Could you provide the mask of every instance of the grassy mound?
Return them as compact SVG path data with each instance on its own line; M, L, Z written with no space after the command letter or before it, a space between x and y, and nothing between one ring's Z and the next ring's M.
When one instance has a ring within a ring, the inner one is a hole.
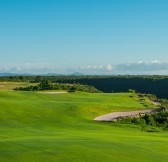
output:
M137 128L115 126L108 123L97 123L92 120L97 116L116 111L127 111L147 109L156 107L146 100L142 102L135 96L129 96L132 94L117 93L119 94L95 94L78 92L63 94L44 94L32 92L6 91L0 91L0 155L0 161L24 161L29 162L40 161L70 161L74 162L79 161L83 162L98 161L167 161L168 141L168 136L167 132L158 133L154 132L150 133L144 132Z

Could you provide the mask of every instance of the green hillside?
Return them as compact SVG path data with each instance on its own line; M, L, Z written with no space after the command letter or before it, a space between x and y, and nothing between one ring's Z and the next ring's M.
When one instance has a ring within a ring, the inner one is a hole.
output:
M99 93L95 94L78 92L63 94L44 94L32 92L0 91L0 161L22 162L23 161L29 162L40 161L57 161L74 162L79 161L83 162L100 161L134 161L167 161L168 143L168 132L152 133L142 132L138 127L132 127L116 126L110 123L101 123L92 121L94 118L100 115L115 111L127 111L147 109L156 107L147 100L148 99L141 100L129 93L123 93L109 94Z

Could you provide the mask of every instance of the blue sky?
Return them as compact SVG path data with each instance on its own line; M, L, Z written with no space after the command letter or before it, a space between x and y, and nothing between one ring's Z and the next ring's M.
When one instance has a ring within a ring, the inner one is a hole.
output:
M166 0L23 0L0 0L0 72L8 71L11 72L35 72L39 73L48 72L65 73L76 71L87 73L99 73L124 74L122 66L135 64L140 65L149 64L151 67L150 74L160 73L160 67L163 63L162 73L167 74L168 66L167 67L168 57L168 1ZM136 70L129 68L125 73L135 73L139 74L142 70ZM156 67L159 63L158 69L152 71L154 63ZM145 66L144 67L144 71L146 71Z

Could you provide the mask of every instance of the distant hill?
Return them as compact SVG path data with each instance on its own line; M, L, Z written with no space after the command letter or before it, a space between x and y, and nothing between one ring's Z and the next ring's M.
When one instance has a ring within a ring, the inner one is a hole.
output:
M13 76L34 76L38 75L43 76L84 76L84 74L76 72L74 72L74 73L66 75L65 74L53 73L41 74L37 74L23 73L0 73L0 77Z
M84 74L77 72L75 72L70 75L71 76L84 76Z
M24 73L18 74L20 73L0 73L0 77L13 76L35 76L32 74Z

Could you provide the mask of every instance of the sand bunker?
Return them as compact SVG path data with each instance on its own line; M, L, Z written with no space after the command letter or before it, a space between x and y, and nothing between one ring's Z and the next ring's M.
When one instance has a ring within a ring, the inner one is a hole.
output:
M47 94L62 94L69 93L65 91L61 91L59 92L40 92L38 93Z
M126 112L117 112L106 114L102 116L97 117L93 120L98 121L114 121L121 118L129 117L133 116L137 116L141 113L142 114L149 114L153 112L158 112L163 110L161 109L155 109L151 110L142 110L138 111Z

